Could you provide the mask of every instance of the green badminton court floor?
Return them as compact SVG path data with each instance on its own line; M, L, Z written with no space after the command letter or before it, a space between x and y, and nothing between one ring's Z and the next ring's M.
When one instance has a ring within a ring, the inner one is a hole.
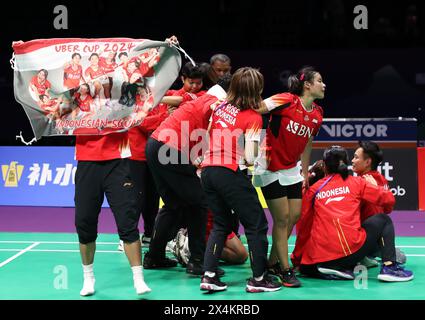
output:
M353 281L330 281L315 279L301 278L302 288L282 288L279 292L253 294L245 292L245 283L251 272L248 262L239 266L222 266L226 273L223 279L228 285L228 289L223 292L208 294L199 290L200 278L186 274L184 268L180 267L164 270L145 270L145 280L152 290L149 294L141 296L136 295L132 285L132 274L125 255L117 250L118 236L113 234L100 234L98 240L94 268L96 279L96 295L89 297L79 297L79 291L82 285L82 270L76 234L54 233L0 233L0 300L134 300L138 299L159 300L326 300L425 300L425 237L397 237L396 246L406 253L408 269L414 271L415 280L403 283L383 283L377 280L378 268L368 269L366 278L364 273L361 279ZM292 251L295 238L290 238L290 251Z

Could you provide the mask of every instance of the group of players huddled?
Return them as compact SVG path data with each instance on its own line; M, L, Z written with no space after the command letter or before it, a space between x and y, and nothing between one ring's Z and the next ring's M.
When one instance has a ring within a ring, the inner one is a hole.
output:
M361 142L350 161L347 151L339 146L331 146L324 151L323 160L309 166L313 139L318 133L323 119L323 109L314 101L324 98L326 87L320 73L312 67L304 67L288 79L288 91L262 99L264 80L259 70L251 67L238 68L232 75L229 56L218 54L212 57L209 63L185 64L181 70L182 89L168 91L160 104L149 111L140 125L126 132L76 137L76 157L78 164L75 179L75 223L79 239L84 275L84 283L80 295L87 296L95 293L93 264L96 245L98 217L105 194L115 218L122 247L132 268L134 284L137 294L143 294L151 291L145 281L142 269L174 268L181 264L188 274L201 276L200 290L223 291L228 287L222 280L226 272L218 266L220 260L233 264L243 264L249 257L252 273L246 284L246 292L278 291L282 287L301 287L298 275L327 279L355 279L354 269L359 263L369 268L381 264L378 279L382 281L407 281L413 279L413 273L404 268L405 255L395 248L394 226L389 215L396 201L384 178L377 170L383 156L378 145L370 141ZM129 86L146 76L136 62L127 61L127 73ZM269 225L255 187L260 187L273 219L273 228ZM130 88L120 102L130 104L137 100L137 89ZM296 225L296 242L294 250L289 257L288 239ZM144 234L140 240L138 225L141 214L144 221ZM248 250L243 245L239 231L240 223L244 229ZM269 253L267 233L270 227L272 232L272 247ZM112 87L112 83L106 76L99 85ZM169 258L166 250L171 246L177 260ZM149 248L142 260L141 242ZM351 161L355 177L347 170ZM168 43L177 43L177 38L170 37ZM159 211L159 197L165 203Z

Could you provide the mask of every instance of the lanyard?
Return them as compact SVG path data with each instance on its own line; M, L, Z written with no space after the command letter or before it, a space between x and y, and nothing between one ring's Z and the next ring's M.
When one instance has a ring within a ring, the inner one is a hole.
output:
M312 204L313 208L314 207L315 201L315 199L317 195L325 186L335 175L331 175L328 179L326 179L323 183L318 189L315 193L313 197Z

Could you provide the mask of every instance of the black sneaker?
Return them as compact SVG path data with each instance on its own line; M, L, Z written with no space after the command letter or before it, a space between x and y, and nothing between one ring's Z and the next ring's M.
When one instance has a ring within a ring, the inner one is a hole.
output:
M284 270L278 275L281 281L283 286L288 287L296 288L301 286L301 283L297 278L292 268L287 268L289 269Z
M227 289L227 284L223 282L221 282L218 275L216 275L213 277L209 277L205 275L201 278L200 290L215 291L222 291Z
M270 266L268 266L268 270L267 270L269 274L273 275L278 276L283 272L282 270L279 262L276 262L276 263Z
M143 262L143 268L146 269L169 268L178 266L177 265L177 261L166 257L160 258L154 258L150 256L147 251L144 257Z
M188 273L194 275L204 275L203 266L200 262L195 262L189 261L187 265L186 266L186 273ZM216 274L220 277L224 276L225 272L223 269L217 267Z
M264 276L262 280L258 281L253 278L248 279L246 286L246 291L252 293L277 291L281 289L281 284L279 283L274 282L272 278L269 276Z

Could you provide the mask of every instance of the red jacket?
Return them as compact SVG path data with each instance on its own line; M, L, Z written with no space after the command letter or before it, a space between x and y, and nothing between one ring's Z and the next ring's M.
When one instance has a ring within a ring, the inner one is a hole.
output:
M371 216L376 215L374 214L384 213L388 214L392 212L393 206L381 206L367 202L363 202L361 206L361 221L363 222L368 218ZM367 175L371 175L376 181L379 187L380 186L381 186L386 189L389 189L387 180L384 177L384 176L377 171L369 171L359 176Z
M294 251L291 256L292 261L295 266L302 264L309 265L334 260L353 254L362 247L366 238L366 231L361 227L360 208L362 201L388 207L392 207L395 203L395 199L392 193L382 187L374 186L362 178L349 176L344 182L340 174L327 176L310 187L303 197L301 218L297 224L297 238ZM330 180L324 185L329 178Z
M140 125L132 128L128 131L128 135L130 143L131 157L130 159L140 161L146 161L146 157L145 152L146 144L149 136L168 116L167 104L159 104L157 107L153 108L143 120Z

